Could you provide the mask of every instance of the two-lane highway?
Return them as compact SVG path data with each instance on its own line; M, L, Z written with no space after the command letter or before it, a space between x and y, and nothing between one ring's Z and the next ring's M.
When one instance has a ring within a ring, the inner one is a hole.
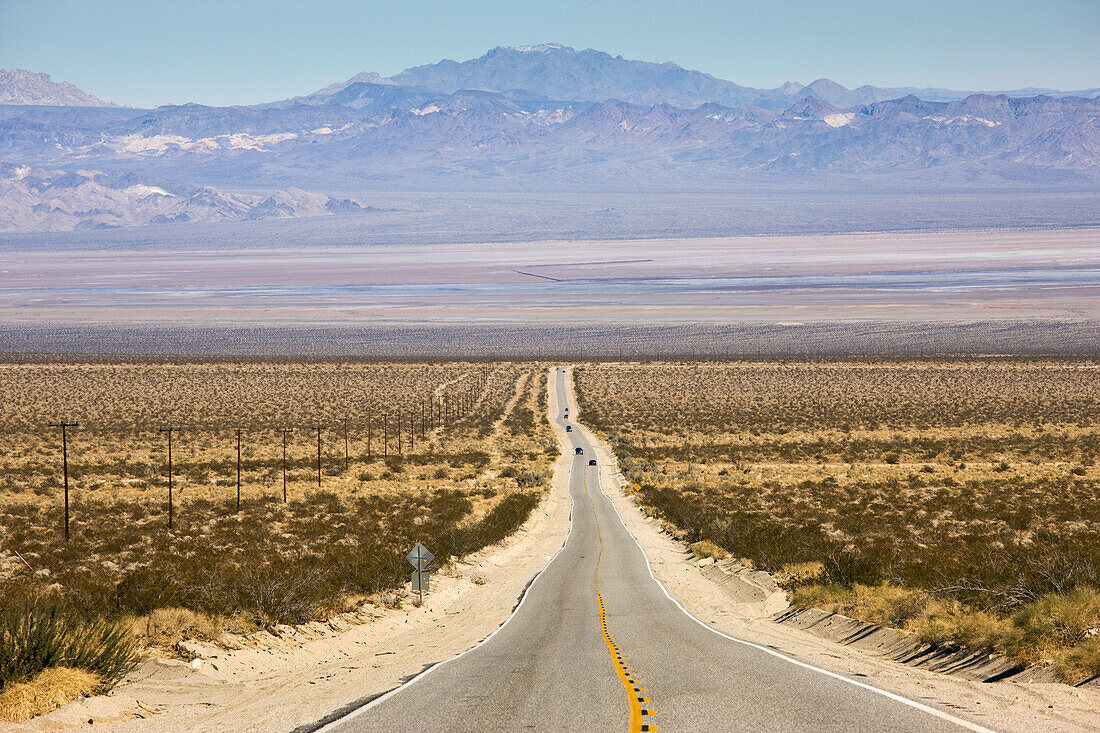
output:
M571 421L558 414L558 425L574 424L562 448L574 455L569 485L572 508L570 533L564 547L530 585L512 617L488 639L460 656L436 665L407 684L325 726L325 731L640 731L929 731L986 730L943 712L715 632L688 615L652 576L646 557L601 489L598 469L587 464L595 455L585 431ZM567 371L558 369L553 380L562 412L568 407Z

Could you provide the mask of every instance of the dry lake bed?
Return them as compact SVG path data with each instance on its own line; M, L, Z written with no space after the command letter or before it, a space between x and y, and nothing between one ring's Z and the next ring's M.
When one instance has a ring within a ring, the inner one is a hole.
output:
M0 251L0 314L5 325L37 326L91 324L175 325L468 324L547 324L791 322L881 319L919 322L1035 318L1080 320L1100 317L1100 229L866 234L807 236L411 245L236 249L230 241L184 252L100 249L88 252Z

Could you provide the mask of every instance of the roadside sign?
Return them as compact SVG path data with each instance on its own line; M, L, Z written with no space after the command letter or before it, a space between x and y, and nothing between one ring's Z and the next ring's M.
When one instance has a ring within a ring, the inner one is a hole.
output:
M428 549L418 542L414 548L410 552L407 556L407 560L416 570L421 571L426 570L428 564L434 559L434 555Z
M419 541L407 556L407 561L413 566L414 570L411 574L411 590L419 593L420 601L423 604L423 594L429 590L429 574L427 567L435 556Z

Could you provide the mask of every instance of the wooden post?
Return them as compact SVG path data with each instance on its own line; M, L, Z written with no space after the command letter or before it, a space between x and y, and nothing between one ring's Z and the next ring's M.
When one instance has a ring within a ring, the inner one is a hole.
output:
M283 494L283 500L285 504L287 501L287 480L286 457L287 453L286 446L287 433L291 432L291 429L285 428L281 429L282 437L282 472Z
M63 444L63 473L64 495L64 538L67 542L70 538L69 484L67 465L67 427L77 427L79 423L68 423L63 420L57 423L50 423L50 427L60 427L62 432Z
M323 428L319 426L316 427L317 435L317 484L319 489L321 486L321 478L322 474L321 461L321 435Z
M173 518L174 514L173 499L173 482L172 459L172 434L175 428L160 429L160 433L167 433L168 441L168 526L169 530L173 529Z
M241 507L241 439L242 429L237 428L236 431L237 452L236 475L236 511L239 515Z
M383 413L384 441L384 457L388 457L388 415L385 413Z
M348 422L346 416L344 419L344 431L345 453L345 473L347 473L349 469L349 449L348 426Z
M367 457L368 463L372 461L372 415L370 410L368 408L367 431Z

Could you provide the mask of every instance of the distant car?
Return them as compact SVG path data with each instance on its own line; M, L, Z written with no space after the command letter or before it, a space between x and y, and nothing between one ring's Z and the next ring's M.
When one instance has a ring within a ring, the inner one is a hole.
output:
M588 465L591 466L596 466L597 464L596 460L594 459L590 459Z
M565 431L568 432L572 432L572 427L568 425L565 427Z
M580 446L575 449L575 455L581 455L583 454L583 450Z

